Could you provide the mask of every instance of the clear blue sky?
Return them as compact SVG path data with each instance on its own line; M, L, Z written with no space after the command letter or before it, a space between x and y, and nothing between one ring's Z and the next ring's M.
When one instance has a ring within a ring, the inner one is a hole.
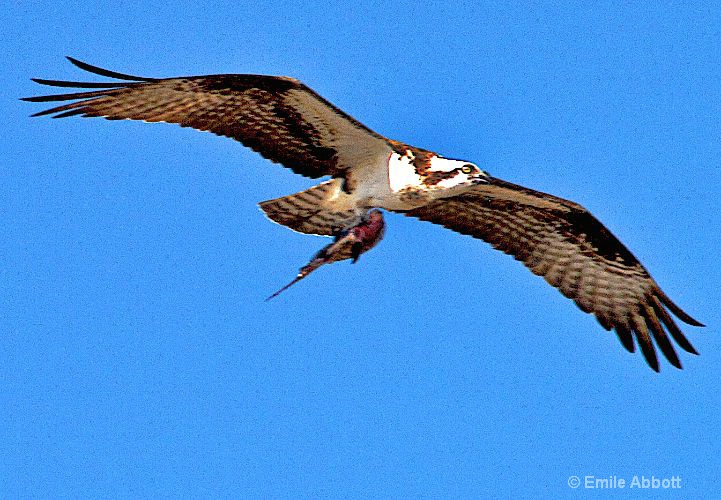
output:
M656 2L517 3L395 3L330 5L299 2L13 2L4 9L2 157L0 200L4 234L0 246L0 496L366 496L591 496L593 492L568 488L568 476L681 478L682 493L692 497L721 489L721 397L720 230L721 188L721 10L694 1L659 9ZM289 280L326 239L300 235L265 220L255 204L312 185L230 140L168 125L81 119L28 119L40 107L15 99L43 92L29 77L81 79L87 77L64 60L65 54L119 71L156 77L233 72L289 75L300 79L379 133L450 156L472 160L496 176L583 203L627 245L677 303L709 327L684 329L701 356L682 354L683 372L663 363L661 374L652 373L639 354L627 354L615 337L517 262L479 242L432 225L390 214L386 239L355 266L344 263L326 267L269 304L262 299Z

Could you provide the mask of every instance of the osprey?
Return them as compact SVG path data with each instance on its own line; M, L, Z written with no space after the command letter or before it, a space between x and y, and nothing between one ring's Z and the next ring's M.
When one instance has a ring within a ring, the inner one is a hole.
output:
M610 231L579 204L495 178L468 161L446 158L433 152L382 137L333 105L301 82L292 78L243 74L226 74L156 79L117 73L68 58L78 68L119 81L95 83L34 79L38 84L94 90L26 98L33 102L74 101L37 113L33 116L52 114L57 118L76 115L173 123L233 138L272 161L310 178L330 176L328 180L299 193L259 203L262 210L272 220L301 233L335 236L337 241L319 253L300 273L294 283L322 264L357 257L381 239L384 225L379 208L428 221L487 242L520 261L588 313L592 313L606 330L614 330L625 348L633 353L637 343L651 369L660 371L653 341L673 366L682 368L670 338L688 353L698 354L669 314L693 326L704 326L674 304L630 251Z

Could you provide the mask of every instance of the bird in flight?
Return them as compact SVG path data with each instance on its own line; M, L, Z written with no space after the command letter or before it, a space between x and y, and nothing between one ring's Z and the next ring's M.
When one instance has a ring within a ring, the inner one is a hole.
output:
M104 82L84 82L32 79L39 84L86 90L69 93L23 98L32 102L72 101L32 115L99 117L173 123L235 139L265 157L309 178L331 178L302 192L259 203L266 217L297 232L335 237L336 241L319 252L288 287L325 263L356 258L380 241L385 226L379 208L427 221L484 241L520 261L588 313L592 313L605 330L613 330L629 353L639 347L652 370L660 371L654 343L673 366L682 367L671 340L687 352L697 354L670 314L692 326L704 326L686 313L667 296L639 261L604 225L579 204L495 178L469 161L446 158L433 152L383 137L342 111L298 80L284 77L243 74L226 74L164 78L148 78L108 71L68 57L71 63L83 70L115 80Z

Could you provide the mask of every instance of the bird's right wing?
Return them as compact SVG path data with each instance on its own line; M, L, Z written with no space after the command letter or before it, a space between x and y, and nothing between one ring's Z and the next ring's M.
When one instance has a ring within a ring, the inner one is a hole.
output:
M86 71L122 81L101 83L92 83L34 79L38 83L50 86L93 89L89 91L24 98L33 102L76 101L36 113L33 117L53 113L55 118L75 115L171 123L234 138L272 161L282 164L297 173L314 178L325 176L343 177L348 170L358 166L380 165L392 151L385 139L333 105L304 84L292 78L241 74L226 74L157 79L133 76L103 69L69 58L73 64Z

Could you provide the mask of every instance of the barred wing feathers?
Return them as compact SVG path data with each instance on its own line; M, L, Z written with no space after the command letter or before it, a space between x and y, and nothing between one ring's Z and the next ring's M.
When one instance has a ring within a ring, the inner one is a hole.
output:
M73 64L86 71L122 81L102 83L92 83L34 79L37 83L58 87L68 87L99 90L24 98L24 100L34 102L75 101L37 113L33 116L53 114L55 118L78 115L111 119L126 119L173 123L236 139L270 160L282 164L297 173L313 178L329 175L342 178L346 171L358 165L373 165L386 159L391 150L386 140L334 106L301 82L290 78L255 75L229 74L158 79L133 76L102 69L68 57Z
M669 312L690 325L703 326L674 304L630 251L606 228L582 206L557 197L525 188L494 178L490 184L477 186L472 192L435 201L428 205L405 212L409 215L488 242L495 248L513 256L579 306L583 311L593 314L606 330L614 329L625 348L632 353L635 349L634 337L650 367L658 372L659 365L652 339L672 365L681 368L681 364L667 333L683 349L694 354L698 354L675 323Z

